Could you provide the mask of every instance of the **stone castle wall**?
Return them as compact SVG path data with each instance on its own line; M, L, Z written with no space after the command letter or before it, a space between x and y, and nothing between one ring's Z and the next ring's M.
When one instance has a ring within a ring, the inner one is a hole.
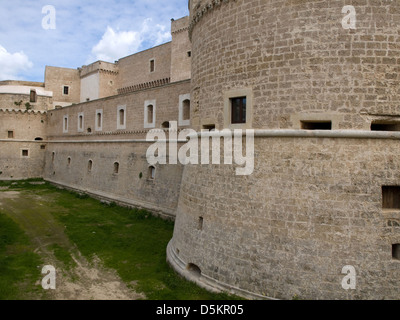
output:
M91 138L101 136L107 136L111 139L116 138L111 134L120 135L124 134L128 137L137 137L137 132L145 129L144 124L145 102L150 101L154 104L155 120L155 128L161 128L164 122L173 121L178 121L179 113L179 96L190 93L190 81L182 81L182 82L171 84L158 88L149 89L127 94L115 96L79 104L56 110L49 111L48 130L49 137L53 139L58 138L64 139L88 133L90 127L91 134L85 138ZM124 129L118 129L118 107L125 106L126 126ZM102 110L102 123L101 130L96 131L96 115L98 110ZM83 114L84 133L78 131L78 114ZM68 118L68 132L64 133L63 120L66 115Z
M118 62L119 75L118 78L118 85L119 89L159 80L169 78L171 77L171 42L149 49L121 59ZM154 59L154 71L151 73L150 66L150 61Z
M202 119L213 119L219 128L224 127L224 93L235 89L250 88L253 96L253 128L298 128L300 120L315 117L320 120L332 120L333 127L340 129L368 129L371 119L384 115L399 120L399 45L398 2L370 1L366 4L355 1L265 1L193 1L189 29L193 45L192 74L193 87L198 89L196 101L201 107L195 121L200 127ZM357 19L356 30L345 30L341 23L344 16L341 9L346 5L354 5Z
M157 214L174 218L179 194L182 171L182 166L156 166L155 179L151 179L148 163L145 154L151 143L134 141L128 142L119 142L115 139L102 142L89 141L71 142L49 142L48 152L46 154L46 163L44 176L46 180L82 192L88 193L96 197L124 205L147 209ZM119 164L118 173L115 173L115 162ZM92 161L92 167L89 171L89 161Z
M40 111L49 110L53 108L53 101L52 97L46 96L37 95L37 99L36 102L30 102L30 94L0 93L0 109L12 109L27 110L26 105L28 102L32 110ZM17 103L18 105L14 104Z
M42 177L43 173L47 137L46 116L44 112L33 111L7 110L0 109L0 141L1 145L0 160L0 180L24 179ZM12 133L12 137L9 137L10 130Z
M171 82L174 82L189 79L191 78L191 43L188 37L188 31L189 17L185 17L178 20L173 21L171 27L172 40L171 57Z
M89 193L95 196L122 204L145 208L159 214L174 217L178 201L183 165L155 165L155 179L151 179L146 153L152 143L145 141L147 129L144 125L144 109L146 101L152 101L156 119L154 128L160 129L165 121L178 121L180 96L190 93L190 81L182 81L159 88L155 88L107 98L50 111L48 117L48 133L49 137L44 176L46 180L74 189ZM124 129L118 129L119 121L118 115L120 107L124 107L126 119ZM97 114L102 109L102 121L101 130L96 130ZM81 133L78 129L79 115L83 115L84 129ZM68 117L68 132L64 132L63 124L66 116ZM118 163L118 173L115 172L115 163ZM91 161L91 170L89 170L89 161Z
M55 67L51 67L47 66L45 73L45 87L47 91L53 91L53 97L54 107L58 105L65 107L64 106L80 102L80 77L78 69L72 69ZM65 86L69 86L69 94L64 96L63 87Z
M209 288L222 288L249 297L290 299L296 296L305 299L399 299L400 264L394 250L400 242L399 209L385 210L383 204L383 186L399 186L397 145L400 134L371 132L371 121L394 122L399 121L398 68L400 3L394 2L370 1L366 4L355 1L298 1L190 0L189 34L192 41L192 124L197 130L208 124L215 124L217 128L265 129L256 131L255 146L255 169L252 175L240 177L235 175L234 166L185 166L174 233L168 248L168 260L181 274ZM247 97L246 124L232 125L230 117L230 98ZM346 5L354 5L357 13L357 29L345 30L341 23L344 16L341 9ZM301 129L301 121L332 121L332 131L305 132ZM357 283L355 290L344 290L342 268L348 265L355 266Z
M233 166L189 166L185 168L170 255L170 260L179 259L184 262L182 274L190 263L199 266L206 283L209 277L221 284L227 284L226 289L242 295L287 299L297 296L303 299L395 299L399 298L400 261L392 259L392 245L400 242L400 211L387 211L382 208L382 186L398 185L400 180L399 169L399 155L396 149L399 140L324 138L281 138L274 136L256 139L255 152L255 171L251 176L237 177ZM342 268L348 265L354 266L357 273L357 289L347 291L342 288ZM198 223L201 217L202 221L201 230Z

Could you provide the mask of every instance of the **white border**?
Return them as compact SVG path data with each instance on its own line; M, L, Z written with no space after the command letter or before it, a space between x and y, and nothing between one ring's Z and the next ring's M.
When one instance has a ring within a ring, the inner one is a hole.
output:
M144 128L146 129L151 128L155 128L156 118L156 100L146 100L144 104ZM153 117L152 122L149 122L147 108L149 105L153 105Z
M68 115L64 115L63 118L62 127L63 125L63 133L68 133L69 121L69 117ZM67 120L66 122L64 121Z
M95 115L95 131L102 131L103 129L103 109L97 109ZM101 114L101 122L100 126L98 126L98 114Z
M117 130L121 130L126 129L126 105L122 105L117 107ZM120 112L122 109L124 112L123 126L122 124L121 126Z
M84 132L85 122L84 116L84 112L80 112L79 114L78 112L77 123L77 131L80 132ZM79 120L82 115L82 127L80 127L80 122Z

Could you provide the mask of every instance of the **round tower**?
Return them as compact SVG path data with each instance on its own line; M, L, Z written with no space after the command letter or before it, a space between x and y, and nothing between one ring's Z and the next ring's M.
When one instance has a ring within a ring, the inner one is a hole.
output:
M250 175L238 176L235 165L186 165L184 172L174 234L168 248L168 260L180 273L209 288L225 289L247 297L290 299L296 297L310 299L400 299L400 195L400 131L399 71L400 55L400 3L396 1L369 1L362 4L358 1L272 0L189 0L190 20L189 33L192 43L192 124L195 129L254 129L254 170Z

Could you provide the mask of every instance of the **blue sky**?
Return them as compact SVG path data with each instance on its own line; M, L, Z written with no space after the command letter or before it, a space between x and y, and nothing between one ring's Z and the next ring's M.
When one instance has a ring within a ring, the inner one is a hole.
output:
M113 62L123 57L171 40L170 30L171 18L178 19L188 14L188 0L63 0L39 0L35 1L19 0L0 0L0 80L20 80L43 81L45 65L74 68L100 60ZM42 9L47 5L53 6L55 10L55 29L43 29L42 22L49 24L49 12L42 13Z

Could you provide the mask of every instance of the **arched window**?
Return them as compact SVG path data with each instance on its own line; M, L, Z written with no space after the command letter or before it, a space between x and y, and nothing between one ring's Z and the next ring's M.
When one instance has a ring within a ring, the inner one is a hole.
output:
M71 164L71 157L68 157L67 161L67 165L70 166Z
M88 162L88 172L91 172L93 167L93 162L94 161L90 160Z
M43 138L39 137L35 138L35 141L43 141Z
M148 107L147 105L147 115L148 123L153 123L154 110L154 106L153 105L149 105Z
M83 132L84 130L84 115L83 113L79 113L78 116L78 132Z
M101 113L97 113L97 127L100 128L101 128L102 124L102 115Z
M171 122L167 121L162 123L162 127L163 129L167 129L170 128L170 123Z
M146 100L144 104L144 128L146 129L155 128L156 118L156 100Z
M120 109L119 112L119 122L120 126L124 126L125 124L125 111L124 109Z
M103 110L101 109L97 110L96 111L95 128L96 131L101 131L104 129L102 128L103 122Z
M116 162L114 164L114 174L118 174L119 172L119 164L120 163Z
M187 99L183 101L183 120L185 120L183 121L190 120L190 100Z
M154 180L155 178L155 174L156 170L154 166L150 166L149 169L149 178L150 180Z
M118 106L117 111L117 130L122 130L126 129L126 106Z
M193 274L194 276L199 277L201 276L201 269L196 265L192 263L189 263L187 266L187 270Z
M63 129L63 133L68 133L68 115L65 115L64 118Z
M191 110L190 93L186 93L188 94L183 94L179 96L179 118L178 125L181 126L189 126L190 124Z

